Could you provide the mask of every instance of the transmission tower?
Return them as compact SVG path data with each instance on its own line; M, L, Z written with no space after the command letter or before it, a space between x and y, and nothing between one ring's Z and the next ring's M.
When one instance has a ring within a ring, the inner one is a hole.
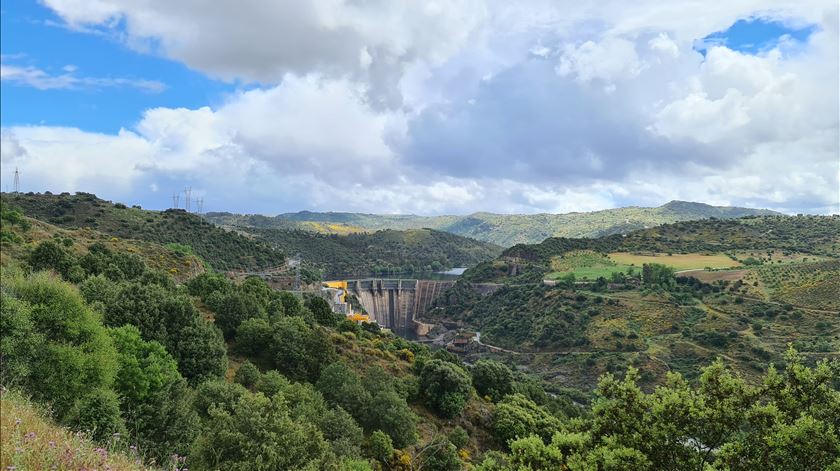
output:
M198 214L202 214L203 212L203 198L199 198L197 199L196 200L196 209Z
M184 191L185 195L185 211L189 213L191 209L191 187L186 187Z
M16 168L14 174L13 192L17 195L20 191L20 182L19 171L17 167Z
M301 254L299 253L289 259L288 266L295 269L295 276L293 288L293 291L300 292L301 285L300 272L300 267L302 259Z
M178 209L179 207L180 193L178 192L174 193L173 193L172 197L173 201L173 207L174 209Z

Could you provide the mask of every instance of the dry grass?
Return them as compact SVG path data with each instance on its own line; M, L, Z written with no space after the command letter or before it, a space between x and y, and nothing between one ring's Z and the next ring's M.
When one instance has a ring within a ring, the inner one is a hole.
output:
M662 253L658 254L647 254L643 255L624 252L609 253L609 258L615 262L620 264L640 266L647 263L656 263L669 266L678 271L711 268L716 269L740 266L741 264L725 255L721 254L708 255L695 253L691 254L674 254L670 255Z
M0 436L0 468L5 470L35 471L40 470L142 470L153 469L143 466L139 459L98 446L80 434L73 433L48 421L44 413L15 391L5 391L0 398Z

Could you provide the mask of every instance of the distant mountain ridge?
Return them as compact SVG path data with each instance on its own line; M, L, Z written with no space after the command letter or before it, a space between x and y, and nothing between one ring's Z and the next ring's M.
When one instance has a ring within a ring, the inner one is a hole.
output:
M387 229L403 230L425 228L448 232L507 247L522 243L538 243L549 237L591 238L614 234L624 234L632 231L674 222L713 218L727 219L751 216L783 215L772 210L737 207L714 206L703 203L680 201L675 200L658 207L640 207L634 206L590 212L577 212L561 214L500 214L479 212L464 216L445 215L439 216L393 215L340 212L319 212L305 211L281 214L273 217L257 215L240 215L229 213L208 213L205 217L215 224L269 228L299 229L339 234Z

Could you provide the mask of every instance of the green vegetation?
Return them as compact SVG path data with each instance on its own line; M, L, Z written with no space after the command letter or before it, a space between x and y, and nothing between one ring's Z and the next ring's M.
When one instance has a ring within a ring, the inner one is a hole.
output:
M259 239L289 254L300 254L307 265L328 276L377 273L376 274L425 272L442 270L458 267L465 267L494 258L501 252L501 248L491 244L443 232L427 229L418 229L401 231L383 230L372 233L354 233L346 235L328 235L299 230L255 229L243 228Z
M840 259L822 262L794 264L772 265L763 266L757 270L758 276L765 288L770 291L771 299L785 303L812 306L823 309L840 311L840 284Z
M613 273L619 272L624 273L633 271L630 266L631 263L625 264L620 264L610 257L604 254L589 250L575 250L559 256L552 257L550 261L550 268L552 272L546 275L546 279L560 279L571 274L576 278L583 279L595 280L601 277L606 278L610 278Z
M256 276L234 281L221 274L197 269L188 273L163 270L173 260L199 262L186 247L199 248L189 240L129 241L91 229L63 229L9 210L4 215L0 328L0 382L3 388L1 465L21 469L75 468L118 469L233 469L435 470L616 469L840 469L840 364L823 359L840 348L840 328L836 311L812 307L835 279L831 233L819 231L825 221L802 218L797 229L780 217L769 223L743 219L742 225L781 224L779 243L791 254L810 245L822 262L790 261L782 278L764 258L739 278L704 281L675 274L672 266L646 263L633 272L581 282L571 277L551 287L541 283L553 260L573 269L621 249L614 236L596 240L554 239L540 247L522 247L474 270L443 296L431 316L478 331L483 342L508 349L471 353L470 364L451 352L402 339L371 324L360 324L335 316L321 298L274 290ZM494 292L479 294L469 286L478 273L507 282ZM194 237L217 237L202 224ZM699 241L689 238L683 245L697 254ZM642 247L646 240L632 233L625 238ZM670 235L654 244L680 246ZM748 242L725 242L724 253ZM136 211L115 205L107 211ZM96 227L107 227L105 214ZM779 302L794 296L798 303Z
M55 195L45 194L3 194L3 203L22 209L26 215L61 227L74 229L92 228L105 235L126 239L133 239L163 244L178 244L172 247L183 253L193 253L218 270L248 269L281 265L284 261L283 253L236 233L223 230L205 221L197 215L180 210L153 211L131 208L99 199L94 195L85 193Z
M746 216L779 214L771 211L731 207L718 207L697 203L673 201L662 206L653 208L630 207L583 213L518 215L509 215L486 213L476 213L466 216L437 216L427 217L411 215L378 215L355 213L319 213L307 211L283 214L273 217L248 215L244 216L227 213L209 213L206 218L218 224L246 227L301 230L342 234L365 231L371 232L385 229L400 230L429 228L488 242L506 247L521 243L538 243L549 237L601 237L606 235L627 233L644 228L682 221L712 218L726 219Z
M641 266L645 264L659 264L668 266L678 271L709 269L716 269L738 267L740 263L723 254L698 254L694 253L686 254L651 254L645 255L619 252L609 254L609 259L619 264L628 265Z
M59 469L64 470L93 469L116 469L130 471L146 471L150 469L137 462L136 454L131 450L125 450L116 443L110 442L103 444L95 443L88 438L61 427L46 418L49 414L46 410L14 391L4 391L0 397L0 409L4 412L0 416L0 468L7 470L16 470Z

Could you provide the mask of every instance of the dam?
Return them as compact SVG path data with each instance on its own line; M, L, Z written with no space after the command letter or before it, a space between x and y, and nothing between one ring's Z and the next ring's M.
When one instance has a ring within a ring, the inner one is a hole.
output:
M449 288L455 284L455 280L380 279L346 280L347 293L355 296L370 318L382 327L390 329L401 335L410 332L419 335L426 335L433 325L423 323L419 319L433 306L434 302ZM474 284L472 288L481 294L488 294L493 292L501 285L491 284Z

